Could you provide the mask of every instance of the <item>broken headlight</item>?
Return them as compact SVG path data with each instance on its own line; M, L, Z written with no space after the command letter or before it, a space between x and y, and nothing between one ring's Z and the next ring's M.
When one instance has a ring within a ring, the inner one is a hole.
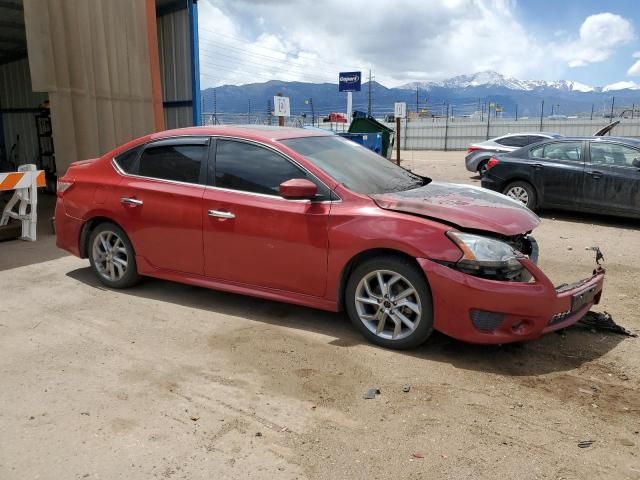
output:
M520 280L523 268L517 257L516 251L508 244L499 240L479 235L451 231L446 234L459 247L463 254L462 258L455 264L455 268L468 274L488 279L514 281Z

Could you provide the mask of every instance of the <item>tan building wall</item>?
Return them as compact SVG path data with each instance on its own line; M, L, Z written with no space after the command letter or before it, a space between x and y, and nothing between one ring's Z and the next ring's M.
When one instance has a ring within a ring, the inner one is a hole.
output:
M24 0L24 11L33 91L49 92L58 175L62 175L72 161L97 157L116 146L139 136L163 129L163 119L154 0Z

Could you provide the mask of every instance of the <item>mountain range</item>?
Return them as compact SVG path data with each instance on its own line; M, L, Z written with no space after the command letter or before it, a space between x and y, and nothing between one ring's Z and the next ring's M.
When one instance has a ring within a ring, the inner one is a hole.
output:
M636 104L640 106L640 84L633 82L619 82L601 87L597 87L570 80L550 81L515 79L489 70L469 75L462 75L436 82L413 82L389 89L376 81L370 83L372 112L377 118L392 112L394 102L407 102L408 111L425 110L435 115L444 114L448 103L452 116L472 115L486 108L488 104L500 105L504 117L523 116L539 116L544 101L544 115L556 114L569 115L581 114L598 116L609 115L612 101L616 115ZM327 83L289 82L273 80L268 82L239 85L228 85L202 90L203 111L231 114L245 114L250 121L252 115L270 112L273 96L280 93L290 98L292 115L302 114L324 116L331 112L346 112L346 94L338 91L337 84ZM353 109L366 111L369 103L369 83L363 83L361 92L353 92Z

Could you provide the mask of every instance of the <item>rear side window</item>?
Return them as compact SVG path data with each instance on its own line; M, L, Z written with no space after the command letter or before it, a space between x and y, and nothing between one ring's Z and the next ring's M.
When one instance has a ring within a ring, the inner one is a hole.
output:
M140 153L144 145L141 145L125 152L114 158L117 164L124 172L131 174L137 172L137 162Z
M532 135L533 136L528 136L528 144L530 144L538 142L543 140L547 140L547 137Z
M279 196L279 186L282 182L292 179L307 179L318 185L318 192L317 199L329 199L329 190L313 177L284 157L269 149L248 143L231 140L217 140L215 162L215 186L223 188L248 192Z
M582 142L554 142L552 143L548 143L530 150L530 157L552 160L575 161L581 161L583 157L582 154Z
M496 140L495 142L505 146L518 147L522 147L528 144L528 137L525 135L518 136L511 136Z
M208 148L208 145L163 145L159 146L148 146L143 152L140 158L137 175L153 178L191 183L200 183L200 175L202 163L206 161Z

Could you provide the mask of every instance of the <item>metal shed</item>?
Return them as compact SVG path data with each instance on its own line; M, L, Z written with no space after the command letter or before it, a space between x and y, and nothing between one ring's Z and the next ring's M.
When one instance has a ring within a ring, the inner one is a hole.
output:
M14 170L19 164L36 163L46 169L49 161L55 160L55 166L49 166L51 180L65 172L68 165L75 160L96 157L116 146L136 137L162 129L196 125L200 124L200 104L197 0L82 0L0 0L0 171Z

